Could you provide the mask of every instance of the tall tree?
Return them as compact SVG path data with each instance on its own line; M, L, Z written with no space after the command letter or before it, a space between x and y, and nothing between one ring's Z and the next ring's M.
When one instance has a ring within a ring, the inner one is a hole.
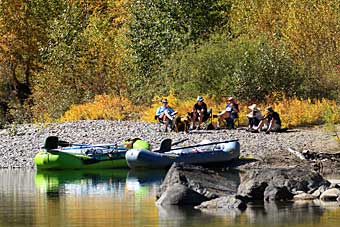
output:
M52 0L48 1L40 0L29 1L9 0L2 0L0 7L0 82L1 86L0 97L0 101L12 105L23 105L32 93L32 80L35 73L41 70L41 51L48 43L47 32L48 22L53 18L60 8L63 1L59 0Z
M124 55L124 49L122 44L124 37L124 26L127 16L124 6L127 0L103 0L91 1L73 0L68 3L62 13L58 15L50 25L48 37L51 43L46 50L43 65L44 69L36 78L36 82L34 89L35 113L40 114L44 110L51 116L55 118L60 116L65 111L73 104L89 101L97 94L110 93L118 95L123 94L126 89L126 81L121 69L122 59Z
M246 34L252 37L266 35L273 45L279 43L284 45L287 53L299 67L306 78L304 86L305 86L306 96L327 97L332 97L329 91L338 89L339 81L333 76L339 63L340 55L340 5L338 0L279 0L275 1L267 0L235 0L233 6L233 10L230 16L231 26L232 31L236 36Z
M224 12L228 12L230 6L225 0L223 5L222 1L210 0L203 0L199 1L193 0L183 0L179 1L171 0L135 0L131 2L130 11L132 17L129 26L129 32L131 56L135 72L135 77L130 80L131 84L131 88L137 97L145 100L150 97L155 90L164 87L164 81L158 77L161 70L161 64L172 54L186 46L190 43L196 42L197 40L209 37L210 32L218 25L223 26L220 24L226 22L226 16Z

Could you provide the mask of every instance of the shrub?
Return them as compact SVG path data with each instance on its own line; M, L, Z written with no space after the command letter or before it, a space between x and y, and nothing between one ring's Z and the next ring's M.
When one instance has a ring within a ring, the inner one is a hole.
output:
M88 120L97 120L101 119L114 120L121 120L138 119L139 117L140 109L134 106L127 98L107 95L96 95L93 102L77 105L72 105L70 109L58 120L63 121Z
M266 106L272 106L275 111L279 113L281 118L283 127L292 127L316 125L324 124L330 122L335 124L340 122L339 109L335 101L325 100L327 99L317 100L308 99L304 100L296 97L292 98L286 98L283 94L275 93L269 97L272 99L267 98L265 103L257 103L257 107L262 110L262 114L266 114L264 111ZM180 115L184 115L192 110L192 106L196 103L196 99L192 98L182 100L178 99L172 92L169 95L163 98L167 98L171 107L178 111ZM206 95L204 97L208 107L213 109L213 114L216 114L225 108L226 100L223 96L219 100L215 97ZM143 114L142 119L146 121L154 122L154 116L158 107L162 104L160 104L161 97L156 96L152 105L152 106L144 111ZM240 125L247 126L248 120L246 116L250 111L247 107L252 103L244 102L239 102L240 113L239 118ZM216 123L217 118L212 120Z
M286 53L284 47L278 44L274 46L264 37L260 37L256 39L251 39L247 37L240 37L229 41L224 35L217 35L213 38L198 47L194 46L188 47L185 51L179 52L171 58L165 65L162 77L169 81L173 81L171 86L180 96L193 96L198 93L206 93L217 97L233 95L243 100L263 100L265 97L273 92L281 92L293 97L300 88L303 78L298 72L297 68L292 62Z

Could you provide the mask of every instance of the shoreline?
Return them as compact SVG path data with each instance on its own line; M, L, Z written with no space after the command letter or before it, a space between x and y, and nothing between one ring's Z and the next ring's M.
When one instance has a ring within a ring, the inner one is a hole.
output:
M75 143L101 144L106 143L121 143L126 139L138 137L148 141L152 144L153 149L158 148L162 139L167 138L171 138L174 142L185 139L189 139L179 145L181 146L194 144L203 140L220 141L239 139L241 146L241 156L254 158L260 161L242 165L239 169L244 170L251 168L276 167L286 167L300 165L305 165L314 168L315 163L306 160L302 160L288 150L299 152L305 151L316 152L335 152L340 150L339 145L331 133L321 128L316 127L312 128L298 128L289 130L288 132L267 134L263 133L251 133L244 130L207 130L193 131L190 133L158 132L158 123L151 123L132 121L119 121L97 120L95 121L80 121L60 123L54 123L46 125L40 124L23 124L0 130L0 156L1 154L0 168L34 168L33 160L34 156L42 145L45 138L52 135L57 136L63 140ZM336 159L330 163L325 160L321 167L328 172L333 173L337 170L332 167L340 165Z

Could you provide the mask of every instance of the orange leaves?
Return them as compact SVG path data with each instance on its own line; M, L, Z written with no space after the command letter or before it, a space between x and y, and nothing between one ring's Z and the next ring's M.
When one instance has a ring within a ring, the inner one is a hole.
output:
M275 97L266 103L257 103L257 107L264 113L266 106L272 106L275 111L279 113L284 127L294 127L301 126L316 125L325 123L330 120L324 118L326 117L330 119L333 123L339 123L340 121L339 110L335 102L326 99L318 100L313 100L309 99L305 100L296 97L292 98L286 98L279 94L273 95ZM163 98L167 98L171 107L178 111L180 115L184 115L189 111L190 113L192 106L196 103L195 99L178 100L172 92L170 95ZM157 108L160 104L161 97L156 97L151 108L147 109L143 112L143 120L154 122L154 116ZM223 98L217 102L212 98L205 98L208 108L213 108L213 114L216 114L225 108L226 103ZM240 112L239 116L241 125L247 125L247 118L246 116L250 111L247 103L239 103Z
M62 122L66 121L85 120L98 120L102 119L111 120L127 120L137 116L139 112L138 108L135 107L127 98L107 95L96 95L93 102L85 103L86 104L72 105L70 109L58 120Z

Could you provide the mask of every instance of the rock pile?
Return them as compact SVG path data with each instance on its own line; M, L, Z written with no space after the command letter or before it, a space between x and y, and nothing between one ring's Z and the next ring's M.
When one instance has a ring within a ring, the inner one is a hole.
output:
M308 200L319 199L325 201L340 201L340 186L337 184L332 184L326 180L318 173L314 171L299 167L291 168L267 168L250 170L241 177L241 182L238 186L231 183L231 180L214 171L191 165L179 164L175 163L168 172L164 181L161 186L157 195L157 204L162 206L169 205L193 205L198 209L205 211L218 210L219 213L232 209L245 210L248 202L256 202L260 201L264 202L279 201Z

